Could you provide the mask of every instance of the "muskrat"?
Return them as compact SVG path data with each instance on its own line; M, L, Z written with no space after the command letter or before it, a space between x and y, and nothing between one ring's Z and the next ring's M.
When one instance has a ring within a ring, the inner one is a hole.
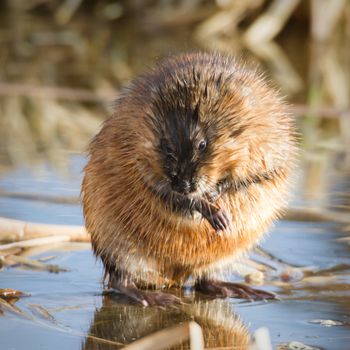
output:
M256 244L285 207L290 179L293 172L294 156L296 147L295 128L286 104L276 91L256 69L249 68L229 56L207 53L190 53L169 57L159 62L154 69L132 81L121 93L115 103L113 115L105 121L102 128L90 144L88 161L82 186L82 197L87 230L91 234L93 251L102 259L109 287L145 305L170 303L179 300L171 294L144 290L148 287L182 286L191 275L198 290L218 296L232 296L260 298L271 298L272 294L233 283L217 281L212 273L225 269L237 258Z

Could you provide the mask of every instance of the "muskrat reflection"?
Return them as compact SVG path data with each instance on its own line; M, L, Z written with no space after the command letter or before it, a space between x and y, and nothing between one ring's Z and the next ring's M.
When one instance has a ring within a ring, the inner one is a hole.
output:
M247 349L251 338L247 329L238 316L233 312L231 303L225 300L199 301L174 308L165 308L161 309L156 307L147 308L121 303L120 299L116 302L115 297L105 296L102 307L95 312L94 318L89 331L91 337L87 337L82 347L85 350L106 350L119 348L114 344L104 343L92 338L96 337L115 342L120 344L120 348L136 340L159 330L179 324L181 322L192 320L196 321L202 328L205 342L205 348L232 347L235 349ZM170 348L173 349L189 349L189 342Z

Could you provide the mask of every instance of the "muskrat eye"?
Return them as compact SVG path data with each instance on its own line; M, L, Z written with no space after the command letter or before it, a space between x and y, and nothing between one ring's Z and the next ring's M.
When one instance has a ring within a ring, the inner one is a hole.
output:
M168 155L171 155L172 154L172 150L170 146L168 146L167 141L165 139L161 139L160 145L163 152L164 152Z
M176 159L172 153L168 153L167 155L167 159L170 161L175 162L176 160Z
M200 151L204 151L206 148L207 144L206 139L205 141L204 139L200 141L198 145L198 150Z

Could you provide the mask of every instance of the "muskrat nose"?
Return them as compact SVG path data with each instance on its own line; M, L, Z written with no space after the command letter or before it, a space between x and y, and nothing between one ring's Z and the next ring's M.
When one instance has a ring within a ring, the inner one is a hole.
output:
M188 194L193 191L192 187L189 181L187 180L178 179L176 176L172 181L171 186L173 190L182 194Z

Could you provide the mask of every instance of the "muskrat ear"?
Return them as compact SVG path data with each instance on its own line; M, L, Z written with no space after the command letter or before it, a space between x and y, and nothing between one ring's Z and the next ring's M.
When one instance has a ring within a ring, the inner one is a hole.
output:
M199 113L200 101L198 101L193 112L193 121L197 124L199 121Z

